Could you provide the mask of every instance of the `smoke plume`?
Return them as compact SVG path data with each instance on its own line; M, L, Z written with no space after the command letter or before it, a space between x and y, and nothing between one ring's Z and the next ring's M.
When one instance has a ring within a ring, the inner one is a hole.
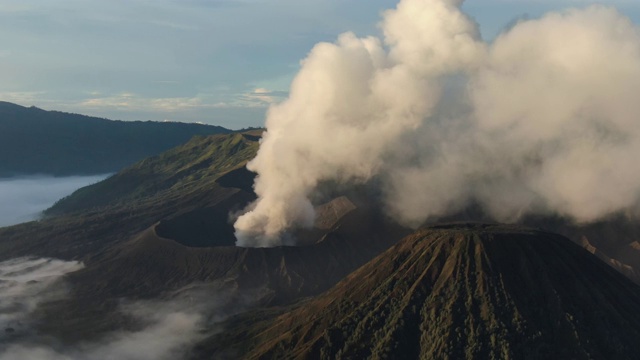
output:
M315 218L310 198L320 181L366 182L374 177L382 187L387 213L406 225L418 225L426 219L449 214L475 201L499 221L515 221L522 215L535 212L552 212L586 223L614 212L635 207L640 189L640 173L633 159L640 149L640 102L634 98L640 91L640 29L613 8L598 6L547 14L540 19L519 21L490 43L480 40L477 25L460 10L461 0L402 0L395 9L385 12L380 26L385 38L359 38L350 33L341 35L335 44L318 43L305 60L291 87L290 98L268 110L265 132L258 155L247 167L259 174L254 185L258 198L235 223L239 246L271 246L281 244L288 228L310 226Z

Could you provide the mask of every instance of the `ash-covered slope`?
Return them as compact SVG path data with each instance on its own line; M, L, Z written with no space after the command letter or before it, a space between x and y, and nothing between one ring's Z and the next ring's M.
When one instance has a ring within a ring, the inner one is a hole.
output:
M409 231L390 222L378 213L359 208L355 208L337 218L330 228L310 231L306 234L311 243L304 246L285 246L269 248L246 248L234 246L231 232L224 233L224 229L208 238L203 237L207 245L187 246L183 243L163 236L167 229L181 233L194 224L189 213L178 219L166 221L151 227L130 240L108 250L101 256L88 263L87 267L67 276L74 289L74 296L66 301L61 301L42 313L40 331L68 341L76 342L112 329L117 318L117 304L121 298L136 299L162 298L191 284L223 284L224 289L254 294L254 301L261 306L289 304L303 297L316 295L330 288L350 273L394 244ZM223 211L217 211L222 218L210 217L209 222L223 224L227 217ZM224 209L228 202L222 202L211 209ZM331 223L331 219L324 219L323 224ZM339 199L340 204L348 200Z
M261 290L260 304L283 304L325 291L353 271L392 245L409 232L368 206L367 201L340 196L318 207L317 227L294 234L307 245L271 248L236 248L230 214L238 211L255 198L251 187L254 175L243 167L257 149L259 132L193 138L189 143L138 163L102 182L82 189L60 202L49 211L50 217L41 221L0 229L0 259L27 256L40 256L83 260L85 268L67 277L74 291L70 298L49 305L39 313L39 331L67 341L83 341L122 325L123 321L117 318L118 304L122 298L137 299L161 298L193 283L221 283L236 290Z
M294 310L252 325L240 318L231 327L232 331L202 344L196 357L222 354L255 358L290 359L345 359L368 358L391 359L551 359L635 359L640 352L640 288L592 255L562 236L511 226L467 224L435 227L419 230L358 270L327 292Z
M635 282L640 285L640 245L640 221L635 217L617 213L596 222L588 224L574 224L569 221L549 218L545 219L538 218L527 221L536 227L540 227L566 236Z
M640 222L637 215L631 213L617 212L597 221L589 223L577 223L572 219L552 214L536 215L527 215L519 220L518 224L543 230L565 236L590 252L626 276L640 286ZM429 223L464 222L495 222L478 204L473 204L457 213L438 219L434 219Z

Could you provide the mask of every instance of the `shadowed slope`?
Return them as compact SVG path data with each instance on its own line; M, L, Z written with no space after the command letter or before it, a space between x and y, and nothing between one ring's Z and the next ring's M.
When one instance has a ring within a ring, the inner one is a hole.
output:
M614 214L606 218L590 224L577 225L565 220L551 219L534 219L531 224L566 236L589 251L636 283L640 285L640 247L635 246L640 238L640 222L636 218L622 214Z
M550 214L531 214L523 217L518 223L522 225L542 229L565 236L577 244L586 249L639 285L640 285L640 222L637 215L630 213L615 213L591 223L579 224L568 218ZM478 204L473 204L453 215L438 219L434 219L429 223L435 223L469 221L480 221L489 222L493 221Z
M234 331L201 346L199 355L251 350L247 358L346 359L350 358L425 359L535 359L558 358L589 359L634 359L640 351L640 288L587 252L561 236L509 226L471 225L455 225L419 230L349 276L329 291L292 311L253 326L245 326L238 320Z
M58 303L56 307L44 314L42 331L68 341L78 341L110 329L114 326L112 317L120 298L151 298L164 295L192 283L205 283L220 282L230 289L261 293L259 300L261 305L287 304L302 297L314 295L326 290L363 264L395 243L407 231L365 210L357 209L340 218L332 228L319 235L321 239L307 246L288 246L269 248L246 248L224 245L228 239L223 236L208 239L210 247L189 247L170 239L159 236L158 230L160 226L151 227L134 238L111 249L101 258L68 277L74 288L74 297L68 301Z

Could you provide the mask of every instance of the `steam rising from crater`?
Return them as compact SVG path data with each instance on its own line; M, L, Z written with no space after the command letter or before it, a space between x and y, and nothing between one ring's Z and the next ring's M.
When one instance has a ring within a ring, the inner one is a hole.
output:
M490 44L481 40L475 22L460 11L461 0L401 0L396 9L385 12L380 26L385 38L359 38L349 32L340 36L335 44L321 43L313 48L291 86L290 99L269 109L265 132L258 155L247 167L259 174L254 185L259 197L235 223L239 246L271 246L281 244L286 229L312 225L315 216L310 198L320 181L365 182L375 177L381 185L388 213L406 225L417 225L429 217L450 214L475 200L499 221L514 221L524 214L534 212L553 212L585 222L637 205L640 188L640 170L634 160L640 152L640 47L639 29L613 8L597 6L549 14L540 19L519 22Z

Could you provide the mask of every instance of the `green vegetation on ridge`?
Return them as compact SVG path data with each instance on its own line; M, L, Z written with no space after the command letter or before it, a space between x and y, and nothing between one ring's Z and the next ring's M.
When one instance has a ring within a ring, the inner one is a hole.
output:
M197 137L183 145L159 155L139 162L103 181L82 189L63 199L47 211L48 219L0 229L0 259L28 255L74 259L99 252L115 242L124 241L159 221L191 211L208 207L241 192L241 197L251 198L251 194L236 187L224 186L224 177L235 170L242 171L247 161L254 157L258 147L258 132Z
M183 194L193 193L208 187L212 187L219 176L244 164L255 156L258 147L257 136L248 134L237 133L230 135L197 136L185 144L158 155L143 160L98 183L82 188L60 200L45 212L48 216L81 211L93 208L123 204L132 204L139 200L151 197L164 197L170 193Z

